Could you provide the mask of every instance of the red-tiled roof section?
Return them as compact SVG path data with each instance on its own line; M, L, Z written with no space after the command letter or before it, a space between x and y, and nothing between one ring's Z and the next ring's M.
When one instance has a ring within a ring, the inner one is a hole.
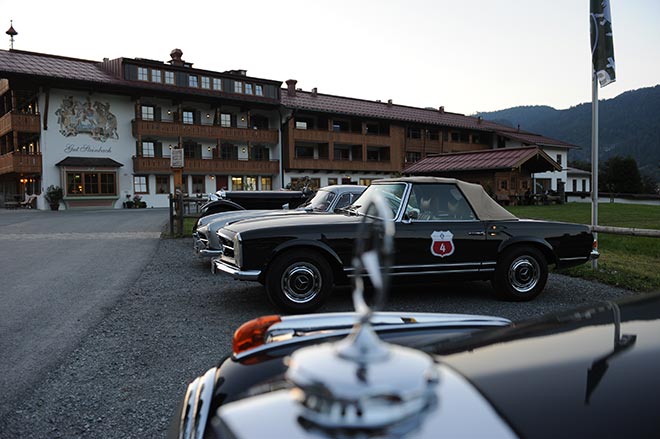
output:
M497 130L497 134L503 135L512 139L520 141L527 145L552 146L567 148L574 148L577 146L569 143L528 132L511 129L512 130Z
M418 175L448 171L470 171L483 170L512 169L518 167L531 158L537 155L544 155L551 163L552 161L541 149L535 147L506 148L459 153L445 154L425 158L405 168L403 172L407 174L414 174Z
M286 89L282 89L281 96L282 104L286 107L305 110L373 118L403 121L446 126L476 130L493 131L504 128L500 125L477 118L455 113L441 112L437 109L427 109L405 106L338 96L319 94L313 95L312 93L299 90L296 91L296 96L289 96Z
M28 52L0 50L0 72L64 79L107 83L112 82L123 83L101 69L99 62L64 57Z

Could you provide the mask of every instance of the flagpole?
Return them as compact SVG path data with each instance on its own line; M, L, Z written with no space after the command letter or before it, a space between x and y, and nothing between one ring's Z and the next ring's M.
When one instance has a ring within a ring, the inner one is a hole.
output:
M591 209L591 222L592 228L598 225L598 128L598 81L596 73L592 73L593 78L592 83L592 130L591 153L592 182L591 191L592 204ZM592 259L592 268L596 270L598 266L597 259ZM597 250L598 240L597 242L598 236L597 232L593 232Z

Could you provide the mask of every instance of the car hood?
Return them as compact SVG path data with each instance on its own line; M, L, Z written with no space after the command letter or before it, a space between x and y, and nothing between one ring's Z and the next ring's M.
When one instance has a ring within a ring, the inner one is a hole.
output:
M660 392L660 374L656 372L660 357L660 293L626 300L619 303L604 302L568 313L517 324L512 328L497 329L477 339L463 340L454 346L457 353L439 356L439 360L455 369L473 383L523 437L564 437L568 430L573 437L625 437L631 435L639 437L654 436L658 431L639 434L641 426L659 426L657 419L657 399ZM453 350L448 345L442 351ZM571 419L569 431L565 425Z

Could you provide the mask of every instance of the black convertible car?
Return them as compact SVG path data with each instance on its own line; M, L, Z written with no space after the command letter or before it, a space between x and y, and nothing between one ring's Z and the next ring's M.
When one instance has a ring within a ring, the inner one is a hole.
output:
M212 260L212 271L232 275L235 279L262 282L271 301L280 309L294 313L313 311L322 305L335 285L348 283L355 274L352 267L352 254L358 226L366 212L367 203L376 194L382 195L387 202L396 228L394 261L391 274L395 279L429 281L458 277L462 278L492 280L495 293L502 299L522 301L534 299L545 287L549 266L566 267L581 264L599 255L594 249L594 237L587 225L519 219L500 206L478 185L452 179L428 177L406 177L374 181L343 215L323 215L272 218L240 221L218 230L219 240L223 247L222 255Z
M388 437L433 438L598 438L607 437L644 438L657 437L660 429L657 407L660 383L657 367L660 361L660 294L639 295L618 301L587 304L580 308L520 322L484 316L373 312L364 300L362 276L353 278L356 314L336 313L295 316L265 316L246 323L235 332L231 355L189 384L169 430L169 438L383 438ZM393 271L388 251L393 229L386 226L361 231L353 266L356 272L370 279L375 288L374 305L383 304L388 282L385 274ZM362 222L371 220L367 210Z

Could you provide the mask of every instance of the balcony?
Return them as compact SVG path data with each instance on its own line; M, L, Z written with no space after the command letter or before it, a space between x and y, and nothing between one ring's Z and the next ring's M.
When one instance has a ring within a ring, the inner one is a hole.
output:
M394 172L401 170L390 161L362 161L321 159L299 158L292 158L287 169L328 171L351 171L374 172Z
M317 143L327 143L332 142L350 144L364 144L378 146L389 146L392 142L390 136L370 135L346 132L339 132L323 130L309 130L293 129L293 137L294 141L299 141Z
M40 133L40 127L39 114L23 114L10 112L0 117L0 136L3 136L13 131L27 133Z
M42 159L41 154L27 154L15 152L11 152L11 153L0 155L0 175L13 173L20 174L42 174Z
M274 144L278 143L279 139L279 132L276 130L259 130L243 128L231 128L211 125L189 124L185 124L177 122L171 122L136 120L132 121L133 136L137 138L139 136L170 137L204 138L207 139L219 139L223 141L249 142L258 142Z
M279 160L262 161L252 160L234 160L212 159L198 159L186 158L184 161L183 173L206 174L253 174L272 175L279 174ZM171 173L170 158L152 157L133 157L133 168L135 173Z

